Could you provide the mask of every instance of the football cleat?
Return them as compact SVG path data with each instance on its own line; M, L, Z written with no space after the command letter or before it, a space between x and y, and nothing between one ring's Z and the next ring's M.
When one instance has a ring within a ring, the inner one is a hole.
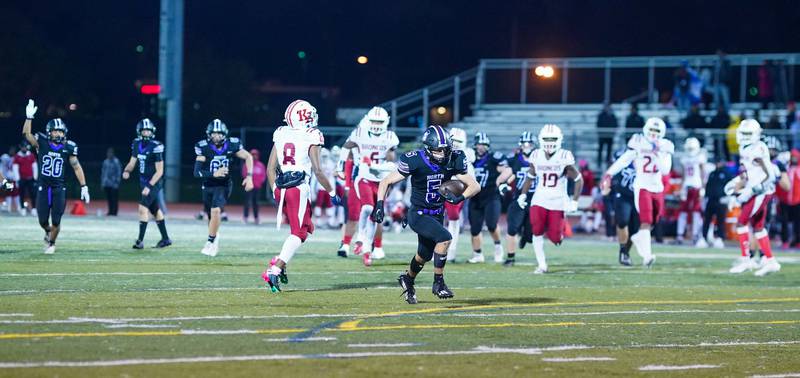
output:
M156 248L164 248L172 245L172 241L169 239L163 239L159 241L155 247Z
M373 259L377 259L379 260L385 258L385 253L382 247L378 247L373 249L371 256Z
M143 249L144 247L144 245L142 241L141 240L137 240L133 243L135 244L131 247L134 249Z
M362 254L362 260L364 265L368 267L372 265L372 261L371 254L370 252L366 252Z
M647 268L651 268L654 263L656 259L656 255L652 255L648 258L643 260L643 266Z
M780 271L781 266L773 256L772 258L768 258L764 259L760 268L755 272L755 276L764 276L770 273L776 272Z
M515 258L508 258L503 262L503 266L506 267L513 267L515 263Z
M286 275L285 270L280 269L276 266L277 258L272 258L269 266L267 270L262 273L262 277L265 281L270 289L273 293L281 291L280 287L280 283L288 283L288 278Z
M414 283L414 279L407 274L401 274L398 278L398 282L403 290L402 295L408 304L417 304L417 298L415 292Z
M356 255L360 255L363 251L363 243L360 241L356 241L355 245L353 249L353 253Z
M438 282L435 280L432 286L432 293L440 299L446 299L453 298L454 294L447 286L443 280Z
M504 252L502 248L495 248L494 253L494 262L497 263L501 263L505 260L503 258Z
M695 248L709 248L709 245L707 241L703 238L699 238L695 244Z
M349 249L349 244L340 243L339 249L337 251L337 256L344 258L346 258L348 257Z
M620 251L619 254L619 263L624 266L632 266L632 264L629 253L628 252Z
M477 253L473 252L473 257L466 261L469 263L482 263L486 260L485 259L482 253Z
M201 253L207 256L212 257L216 256L218 252L218 245L215 240L215 242L211 242L207 241L205 245L201 251Z
M538 266L534 272L534 274L544 274L548 272L548 267L545 265L541 266Z
M279 278L277 275L269 274L269 270L262 272L262 277L267 284L267 286L270 290L270 291L274 293L282 291L281 290L279 284Z
M48 245L44 250L44 254L54 254L55 252L55 246L54 244L52 245Z
M722 249L726 247L722 238L715 238L712 243L713 247L718 249Z
M755 259L748 257L740 256L735 262L733 267L729 271L729 273L737 274L741 273L758 268L758 264Z

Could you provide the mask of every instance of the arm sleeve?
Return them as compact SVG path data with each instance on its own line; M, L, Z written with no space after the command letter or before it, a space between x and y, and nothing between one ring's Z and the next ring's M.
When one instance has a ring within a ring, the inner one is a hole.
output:
M413 159L416 155L416 151L412 151L401 156L397 164L397 169L400 174L406 177L412 174L414 166L413 165Z
M204 162L199 161L195 161L194 170L194 177L200 178L211 177L212 175L210 171L208 170L203 170L203 168Z
M621 171L630 164L634 160L636 156L636 151L629 149L624 153L610 166L606 172L607 175L613 176Z

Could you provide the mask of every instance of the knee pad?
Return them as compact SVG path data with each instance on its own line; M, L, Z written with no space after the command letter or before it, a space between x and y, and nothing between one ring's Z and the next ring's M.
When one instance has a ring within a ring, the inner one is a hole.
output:
M420 248L417 253L426 263L432 259L434 253L432 249L428 250Z
M488 228L487 226L487 230L492 233L496 231L497 227L495 226L496 227Z

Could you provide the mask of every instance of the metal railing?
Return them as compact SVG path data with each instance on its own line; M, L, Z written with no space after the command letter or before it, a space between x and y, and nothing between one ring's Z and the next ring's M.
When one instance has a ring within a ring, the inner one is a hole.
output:
M612 70L638 68L647 70L645 92L634 91L633 96L651 102L656 101L656 68L677 68L685 61L695 68L704 67L713 68L718 60L717 55L680 55L673 56L553 58L509 59L482 59L477 66L453 76L379 104L390 111L393 128L397 127L398 120L410 116L421 116L421 122L416 123L421 127L427 125L431 110L435 105L452 104L453 111L452 122L458 122L462 117L464 95L474 93L474 99L471 108L487 103L486 97L487 72L494 70L519 70L519 103L526 103L528 99L528 83L531 70L540 65L549 65L558 70L561 82L561 104L569 103L569 77L571 71L586 69L603 69L603 97L596 102L611 102ZM792 68L787 70L785 80L789 97L794 98L795 77L794 68L800 64L800 53L777 53L773 54L734 54L725 56L732 67L739 67L738 84L739 93L738 102L746 102L747 96L747 81L749 76L748 67L761 65L767 59ZM622 97L629 99L633 98L630 94ZM673 87L664 88L671 91Z

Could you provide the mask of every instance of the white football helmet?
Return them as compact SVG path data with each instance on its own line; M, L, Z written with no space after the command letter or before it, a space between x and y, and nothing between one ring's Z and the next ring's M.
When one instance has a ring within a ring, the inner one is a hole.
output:
M362 119L359 123L359 128L365 128L370 134L377 135L383 135L388 129L390 118L387 111L384 108L376 106L369 110L369 111Z
M756 142L760 140L761 131L761 127L757 120L751 119L744 119L740 124L737 129L736 134L736 140L738 145L742 146L746 146Z
M316 108L314 107L307 101L298 99L289 104L285 112L285 123L292 128L297 129L304 129L314 127L316 127L318 123L318 117Z
M643 133L646 139L652 143L656 143L656 142L664 137L666 133L666 126L663 120L656 117L648 118L643 128Z
M693 137L691 137L686 139L684 146L684 151L690 156L695 156L699 154L700 152L701 147L700 143L698 139Z
M540 131L538 138L539 140L539 145L547 154L552 154L558 151L561 147L563 139L563 134L561 130L557 125L553 124L546 124Z
M456 150L465 150L467 147L466 143L467 135L466 131L462 129L458 128L450 128L449 133L453 149Z

